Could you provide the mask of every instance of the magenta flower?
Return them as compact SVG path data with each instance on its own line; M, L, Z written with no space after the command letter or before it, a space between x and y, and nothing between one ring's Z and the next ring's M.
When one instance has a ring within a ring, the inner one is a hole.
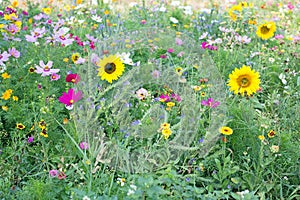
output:
M169 53L173 53L174 51L174 49L170 48L168 48L167 51Z
M58 170L51 170L50 169L49 174L51 177L56 177L58 174Z
M88 143L83 141L83 143L82 141L79 145L82 150L87 150L88 148Z
M202 105L212 107L210 108L214 108L220 105L220 102L216 101L215 102L212 98L208 98L208 100L202 100L201 103Z
M82 98L82 92L80 91L79 90L76 94L74 90L74 88L73 90L72 88L68 90L68 93L64 92L63 91L63 95L59 97L59 101L67 106L71 106Z
M75 84L77 84L80 80L80 76L77 74L68 74L66 77L66 82L71 82Z
M32 143L34 141L34 137L32 136L30 136L27 141L29 142L27 143Z
M163 59L167 58L167 55L163 54L159 57Z
M20 52L13 47L8 49L8 53L12 56L16 58L19 58L20 56Z
M50 76L51 81L56 81L60 79L60 75L56 74L57 73L52 73L51 78Z
M169 102L170 100L170 96L167 94L161 94L163 95L159 95L161 96L159 97L161 102Z
M174 93L170 96L178 102L182 101L181 100L181 99L180 95L176 94L174 94Z
M45 65L43 61L41 61L39 62L40 66L36 66L38 65L34 66L36 67L36 73L41 74L43 75L41 76L48 76L54 73L57 73L61 70L57 69L51 69L51 68L53 64L53 62L51 61L47 61L49 62Z

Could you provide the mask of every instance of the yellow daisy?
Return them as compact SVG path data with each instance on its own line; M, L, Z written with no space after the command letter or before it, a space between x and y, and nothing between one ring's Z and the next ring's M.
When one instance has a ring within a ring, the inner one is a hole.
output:
M225 127L221 127L219 130L220 133L224 135L230 135L234 132L233 131L230 127L223 126Z
M251 70L250 66L243 66L242 68L238 69L236 68L229 76L229 83L226 85L230 86L230 91L233 91L235 95L236 94L241 94L243 97L245 94L249 96L255 93L259 90L260 86L258 85L260 84L259 73L254 70Z
M263 24L259 26L256 33L258 37L259 37L264 40L266 40L273 37L276 30L276 25L275 23L271 21L272 22L268 22Z
M101 80L106 80L110 83L112 83L113 80L117 80L123 73L125 68L124 65L118 56L114 55L107 56L109 57L103 56L105 57L96 64L99 66L98 71L98 76L102 77L101 78Z

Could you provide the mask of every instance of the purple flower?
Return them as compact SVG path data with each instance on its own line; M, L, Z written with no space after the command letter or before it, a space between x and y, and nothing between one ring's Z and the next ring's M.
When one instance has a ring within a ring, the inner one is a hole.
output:
M44 37L42 36L44 35L46 31L45 27L41 28L35 28L32 32L31 30L31 35L25 35L26 40L29 42L36 42L38 38Z
M201 103L202 105L212 107L210 108L214 108L220 105L220 102L216 101L215 102L212 98L208 98L208 100L202 100Z
M47 61L49 62L45 65L43 61L41 61L39 62L40 66L36 66L38 65L34 66L36 67L36 73L41 74L43 75L41 76L48 76L54 73L57 73L61 70L59 69L51 69L51 68L53 64L53 62L51 61Z
M56 177L58 174L58 170L51 170L50 169L49 174L51 177Z
M8 26L6 30L13 35L15 35L15 33L19 31L19 29L16 25L12 24L8 25Z
M56 74L57 73L52 73L51 78L50 76L51 81L56 81L60 79L60 75Z
M32 136L30 136L27 141L29 142L27 143L32 143L34 141L34 137Z
M83 141L83 142L80 143L79 146L82 150L87 150L88 148L88 143Z
M20 56L20 52L13 47L8 49L8 53L12 56L16 58L19 58Z

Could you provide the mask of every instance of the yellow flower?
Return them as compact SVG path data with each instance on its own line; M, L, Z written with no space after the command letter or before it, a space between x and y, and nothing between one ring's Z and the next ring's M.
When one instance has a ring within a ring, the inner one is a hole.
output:
M102 77L101 78L101 80L105 80L109 82L110 83L112 83L113 80L118 80L118 79L123 73L125 69L124 65L118 56L114 55L107 56L109 57L104 56L104 58L100 60L97 64L99 66L98 71L98 76Z
M181 67L177 67L175 70L177 74L181 76L183 72L183 69Z
M259 76L260 76L258 72L255 72L255 70L250 70L252 69L248 66L243 66L243 67L239 69L235 68L235 69L229 76L229 83L226 85L230 86L230 91L233 91L235 95L236 94L241 94L242 96L247 95L249 96L255 93L259 90L260 86L259 87L260 81Z
M107 10L105 10L104 13L105 15L109 15L110 12Z
M205 92L201 92L201 96L204 97L205 97L206 93Z
M161 129L169 129L170 128L170 124L165 122L166 123L161 124L160 128L161 126Z
M20 130L22 130L26 127L21 123L17 123L16 128Z
M33 20L31 17L29 20L28 18L28 23L31 24L32 24Z
M264 40L266 40L273 37L276 30L276 25L275 23L271 21L272 22L268 22L261 25L257 28L257 33L256 31L257 36Z
M201 86L195 85L197 86L193 86L194 91L196 91L196 92L201 90L203 88Z
M2 110L7 111L8 111L8 106L2 106Z
M248 7L248 3L244 1L245 2L241 2L240 1L239 6L246 8Z
M11 76L6 72L1 75L3 79L7 79L11 77Z
M40 133L40 135L46 138L48 138L48 136L46 128L42 129L42 131Z
M73 54L72 55L72 60L74 63L80 58L80 54L79 53L75 53Z
M14 23L18 29L17 33L18 32L20 32L22 24L22 21L18 21L14 22Z
M18 7L19 4L17 0L16 0L12 2L12 7L14 7L14 8Z
M230 135L234 132L233 131L230 127L223 126L225 127L221 127L219 130L220 133L224 135Z
M169 107L171 107L175 106L175 103L173 102L168 102L166 105Z
M66 124L70 121L66 118L63 119L63 124Z
M65 5L64 8L68 13L71 9L70 5Z
M13 91L14 90L9 89L7 90L3 93L1 98L5 100L8 100L10 98Z
M231 7L228 13L229 15L233 21L236 21L238 16L236 15L242 12L242 8L244 8L240 5L235 5Z
M4 24L0 24L0 29L4 28L6 26Z
M76 0L76 4L81 4L82 2L82 0Z
M4 19L7 20L14 20L18 18L18 15L15 13L10 14L8 15L9 14L4 14Z
M270 130L268 133L268 137L271 138L273 138L276 134L276 133L274 130Z
M46 123L42 118L38 124L41 129L45 129L46 127Z
M43 12L48 15L50 15L52 11L51 8L47 7L48 8L43 8L42 11Z
M168 128L162 130L162 134L166 140L167 139L169 138L169 137L172 133L172 131Z
M11 97L13 98L13 101L18 101L18 97L16 96Z
M266 140L265 139L265 136L263 135L259 135L258 138L262 141Z
M88 158L85 163L88 165L92 164L91 163L91 162Z

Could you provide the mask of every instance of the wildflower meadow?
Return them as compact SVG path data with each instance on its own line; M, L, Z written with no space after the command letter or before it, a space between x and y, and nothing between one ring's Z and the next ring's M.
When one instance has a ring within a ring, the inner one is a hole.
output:
M237 0L210 1L140 0L133 1L111 0L38 0L32 1L10 0L0 0L0 200L23 199L37 200L68 199L92 200L97 199L239 199L300 200L300 47L300 0L241 1Z

